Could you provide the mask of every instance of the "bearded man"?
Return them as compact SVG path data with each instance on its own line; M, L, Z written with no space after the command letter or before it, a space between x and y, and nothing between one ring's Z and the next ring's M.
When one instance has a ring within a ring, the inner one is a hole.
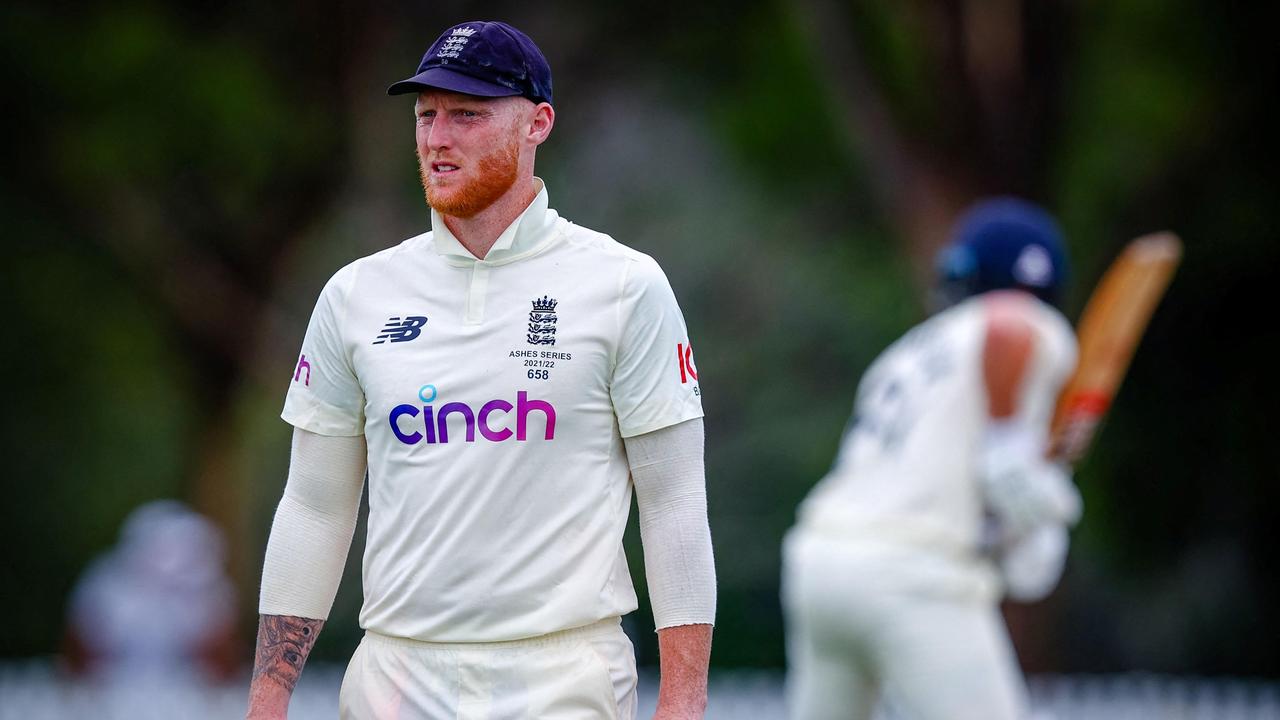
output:
M669 283L652 258L559 217L534 169L536 149L549 137L555 121L550 68L532 39L506 23L477 21L451 27L430 47L413 77L390 86L389 94L415 94L416 146L433 230L340 269L320 293L281 416L295 427L289 475L268 542L262 580L259 635L249 710L251 718L283 718L298 675L330 610L352 535L367 468L370 519L363 568L362 640L344 678L339 707L343 718L635 718L635 655L619 619L638 605L621 543L634 488L661 657L657 718L702 718L715 602L714 566L706 513L701 392L684 321Z

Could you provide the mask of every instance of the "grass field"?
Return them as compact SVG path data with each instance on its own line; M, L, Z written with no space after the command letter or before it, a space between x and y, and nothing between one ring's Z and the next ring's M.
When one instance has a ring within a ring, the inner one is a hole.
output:
M1136 675L1107 676L1046 676L1031 678L1031 690L1039 718L1062 720L1280 720L1280 682ZM168 682L141 683L125 686L107 686L67 682L49 661L0 663L0 720L149 720L153 718L199 720L243 718L246 682L216 687ZM707 720L782 720L786 718L782 675L775 672L716 672L712 678ZM290 711L290 720L329 720L337 717L337 698L343 667L335 665L309 666L300 683ZM650 718L656 697L657 677L649 673L641 676L639 719Z

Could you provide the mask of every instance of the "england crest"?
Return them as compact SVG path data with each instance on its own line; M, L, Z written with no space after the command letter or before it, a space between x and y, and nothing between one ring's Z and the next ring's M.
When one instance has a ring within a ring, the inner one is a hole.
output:
M527 338L527 342L532 345L554 345L558 318L556 314L557 300L544 295L542 298L531 300L532 309L529 315Z

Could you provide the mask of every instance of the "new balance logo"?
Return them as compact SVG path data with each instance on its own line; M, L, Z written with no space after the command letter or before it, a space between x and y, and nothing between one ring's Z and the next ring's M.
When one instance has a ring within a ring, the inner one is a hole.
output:
M393 343L410 341L416 339L421 333L421 328L427 323L428 318L424 316L407 316L402 319L398 316L389 318L381 333L371 344L376 345L389 341Z

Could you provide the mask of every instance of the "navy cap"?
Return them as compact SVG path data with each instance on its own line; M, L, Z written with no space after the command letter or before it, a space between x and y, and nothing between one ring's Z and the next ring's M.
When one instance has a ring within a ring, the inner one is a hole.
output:
M433 88L484 97L522 96L534 102L552 102L552 84L550 68L543 54L528 36L506 23L495 21L473 21L455 25L444 32L426 52L414 76L391 85L387 91L389 95L414 93Z
M967 296L997 289L1022 289L1051 304L1057 304L1066 279L1067 265L1062 233L1057 223L1047 211L1032 203L1014 197L999 197L978 202L963 214L956 224L951 241L940 253L938 260L939 281L947 302L955 302Z

